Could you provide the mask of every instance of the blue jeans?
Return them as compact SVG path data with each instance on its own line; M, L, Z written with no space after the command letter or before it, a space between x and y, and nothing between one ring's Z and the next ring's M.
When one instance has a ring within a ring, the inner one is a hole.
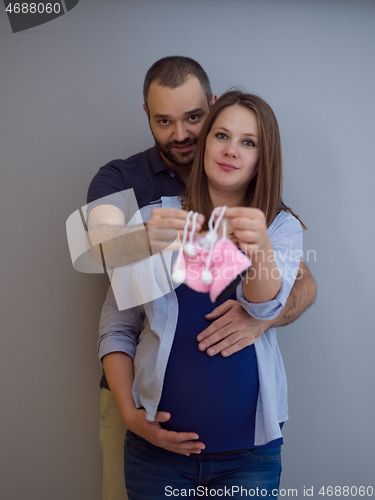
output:
M171 452L155 446L134 433L127 431L125 443L125 477L129 500L161 500L169 497L208 498L219 497L236 498L257 497L277 499L281 470L280 447L272 448L255 448L224 456L207 458L201 455L189 457Z

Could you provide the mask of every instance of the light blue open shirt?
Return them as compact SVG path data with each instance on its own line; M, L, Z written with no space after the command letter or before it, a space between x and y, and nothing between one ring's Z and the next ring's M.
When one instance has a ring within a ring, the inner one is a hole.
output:
M178 299L169 278L173 259L172 251L152 256L136 265L117 268L117 284L122 281L127 298L133 294L141 305L122 310L114 296L110 287L102 310L98 348L99 359L112 352L123 352L129 355L134 361L135 374L133 388L133 396L136 407L146 409L146 418L152 421L155 416L161 396L166 368L174 337L178 316ZM269 328L254 344L257 360L259 379L259 392L256 412L255 445L262 445L281 437L280 423L288 420L287 391L287 384L285 371L274 328ZM270 320L276 318L285 304L296 277L302 255L302 228L298 220L286 211L280 211L268 229L277 264L282 280L281 288L275 299L261 303L250 303L244 299L241 282L237 288L237 301L252 317L263 320ZM158 207L181 208L180 197L163 197L160 202L142 208L131 223L147 222L153 209ZM143 303L142 294L153 289L161 289L166 290L159 297L146 303L146 298Z

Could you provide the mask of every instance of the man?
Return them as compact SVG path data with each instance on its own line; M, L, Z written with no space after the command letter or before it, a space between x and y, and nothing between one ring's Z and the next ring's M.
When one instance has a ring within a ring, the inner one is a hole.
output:
M191 59L177 56L164 58L158 61L149 69L144 82L144 107L155 142L155 147L125 160L116 160L103 167L95 177L89 188L88 202L92 202L88 222L91 238L94 244L106 241L116 241L116 236L124 235L124 228L131 217L119 202L102 202L99 198L133 188L139 209L163 197L182 193L189 175L195 152L197 138L210 108L216 100L216 96L212 94L208 78L201 66ZM281 326L292 322L313 302L315 295L315 284L305 265L301 262L301 278L297 280L286 305L278 318L270 322L259 321L247 315L236 301L230 300L215 309L206 319L212 320L211 325L199 335L197 340L198 348L211 356L218 355L228 356L253 343L271 326ZM177 433L161 428L160 423L168 420L170 416L162 411L157 414L154 422L147 421L143 410L136 409L131 394L133 375L133 361L125 352L110 352L102 359L109 386L103 378L102 389L114 412L115 407L112 396L108 390L110 386L122 419L130 429L155 445L182 454L199 453L203 446L192 432ZM121 245L106 248L105 257L117 265L122 265L121 258L122 250ZM123 485L122 467L123 428L118 448L120 479ZM104 441L108 439L104 437L102 442L105 471L107 459ZM104 472L104 484L115 484L115 478L108 479ZM106 492L104 498L118 500L122 496L112 496ZM110 426L102 416L102 425ZM107 415L106 409L101 407L102 415ZM114 299L110 295L106 303ZM117 413L115 419L120 420Z

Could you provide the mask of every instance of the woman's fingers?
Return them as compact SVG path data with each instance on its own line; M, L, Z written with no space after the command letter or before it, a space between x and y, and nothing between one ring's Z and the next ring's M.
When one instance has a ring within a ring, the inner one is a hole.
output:
M159 208L154 209L148 222L147 223L147 231L149 244L152 254L157 253L166 249L171 250L178 250L179 246L178 237L182 240L188 214L189 213L181 209ZM205 217L200 213L196 219L196 232L200 232ZM193 224L191 220L188 229L189 233L192 230Z

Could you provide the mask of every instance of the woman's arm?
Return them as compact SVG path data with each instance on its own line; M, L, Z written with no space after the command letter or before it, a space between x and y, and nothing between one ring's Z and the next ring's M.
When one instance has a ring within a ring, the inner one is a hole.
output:
M264 302L274 299L280 290L281 284L281 279L279 270L276 262L272 245L268 232L264 213L258 209L246 207L232 207L227 209L225 216L228 220L231 229L239 242L239 246L252 261L252 266L246 275L243 281L243 292L245 299L249 302L257 303Z
M299 273L301 259L303 251L302 242L302 228L300 222L288 212L284 211L279 213L268 229L269 235L272 245L275 262L280 273L281 281L281 286L279 291L275 297L267 301L259 303L247 301L241 286L237 288L237 298L241 306L251 315L256 319L265 320L273 320L282 312L292 288ZM277 326L273 323L272 326Z

